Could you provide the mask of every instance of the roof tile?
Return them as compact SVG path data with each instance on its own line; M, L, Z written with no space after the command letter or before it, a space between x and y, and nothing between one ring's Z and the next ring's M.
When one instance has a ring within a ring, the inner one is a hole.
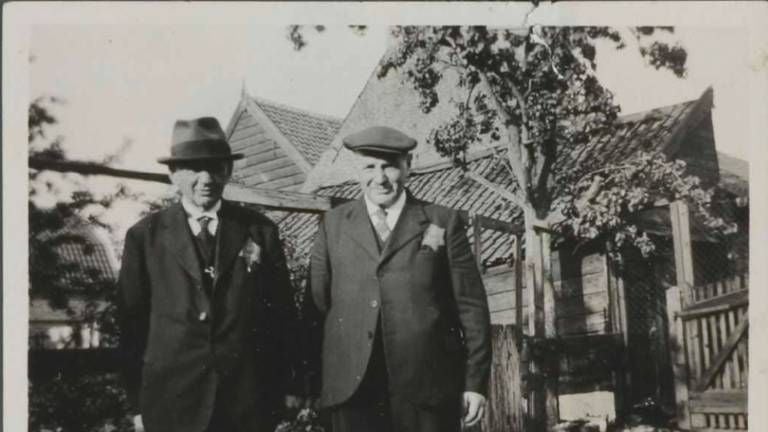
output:
M341 127L342 120L337 118L310 112L259 98L253 98L275 125L303 156L310 165L315 165L323 152L329 146Z
M674 128L696 106L696 100L619 118L619 128L610 136L601 136L586 145L583 152L572 154L560 161L561 166L572 168L582 161L600 155L602 163L621 160L630 157L640 151L660 151ZM459 168L447 165L443 168L432 169L428 167L412 172L407 187L419 199L501 220L520 221L523 215L520 210L507 205L494 194L473 181L465 178ZM511 234L485 229L482 235L482 261L485 266L492 266L508 262L515 250ZM492 154L470 161L468 168L485 176L491 180L508 188L514 187L515 181L507 170L494 163ZM285 235L291 236L295 232L300 232L302 238L308 239L307 224L314 220L314 215L297 215L293 218L286 218L278 223ZM347 182L322 188L317 192L321 195L350 199L360 197L359 187L354 181ZM309 243L302 248L309 249Z

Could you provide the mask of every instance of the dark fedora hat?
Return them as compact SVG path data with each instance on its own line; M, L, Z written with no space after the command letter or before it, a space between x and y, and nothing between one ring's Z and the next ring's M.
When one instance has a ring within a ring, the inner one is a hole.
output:
M210 117L202 117L197 119L187 120L179 120L175 123L172 136L171 153L169 157L158 158L158 163L169 164L177 162L211 160L235 160L243 158L244 154L232 153L224 132L216 118Z

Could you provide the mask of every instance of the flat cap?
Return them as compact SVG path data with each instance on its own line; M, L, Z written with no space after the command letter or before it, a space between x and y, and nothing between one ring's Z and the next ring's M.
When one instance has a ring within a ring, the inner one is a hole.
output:
M349 135L342 139L344 146L350 150L357 152L378 152L403 154L407 153L417 145L417 141L400 131L396 129L384 126L373 126Z

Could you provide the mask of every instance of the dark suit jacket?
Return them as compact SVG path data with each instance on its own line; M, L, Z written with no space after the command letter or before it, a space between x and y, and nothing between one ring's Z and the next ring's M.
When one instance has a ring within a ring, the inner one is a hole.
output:
M455 400L463 390L486 394L491 359L490 328L488 305L482 281L469 247L464 228L456 211L417 200L410 195L383 251L379 252L365 204L362 199L341 206L328 212L320 225L311 259L311 290L315 304L324 315L324 338L322 350L322 380L321 405L328 406L343 403L354 393L365 373L380 312L383 344L391 391L403 394L416 403L434 405ZM444 245L435 250L421 243L429 224L445 229Z
M216 263L217 274L210 300L202 288L203 277L185 212L179 203L146 217L127 231L119 285L120 342L130 402L141 413L147 432L191 432L205 430L215 403L225 402L224 408L244 431L269 431L286 388L295 353L290 344L294 303L285 261L276 226L265 217L253 211L223 201L220 217ZM237 256L249 238L262 248L261 261L248 272L244 257Z

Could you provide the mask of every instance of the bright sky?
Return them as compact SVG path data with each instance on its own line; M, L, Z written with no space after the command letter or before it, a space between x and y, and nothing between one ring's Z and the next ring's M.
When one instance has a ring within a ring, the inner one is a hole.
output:
M384 51L386 34L383 28L371 29L366 37L355 36L344 28L332 28L319 35L308 30L309 46L301 52L294 51L286 36L286 26L234 26L166 25L162 26L99 26L77 27L46 26L34 33L31 48L34 60L31 66L31 95L49 94L64 98L68 103L57 110L61 126L58 131L66 137L66 147L76 158L97 158L120 147L127 139L133 143L125 155L124 164L138 169L161 170L155 159L168 152L172 125L176 119L214 114L226 126L239 100L243 83L250 94L318 112L344 117Z
M213 114L225 128L240 98L243 84L250 94L308 110L344 118L387 47L387 27L370 27L362 37L341 26L330 26L320 34L309 28L305 32L308 45L297 53L287 38L287 26L169 24L161 25L47 25L34 28L30 45L30 97L50 95L62 98L67 102L54 110L60 122L54 132L65 137L64 145L71 158L98 160L130 143L117 164L137 170L164 172L155 159L168 153L174 120ZM717 149L745 159L745 144L740 138L749 127L740 103L749 95L748 81L735 79L749 65L744 33L734 29L682 28L672 37L688 48L689 75L684 79L646 66L633 46L619 52L608 47L599 51L598 70L605 84L615 92L625 114L698 98L708 85L714 86L715 98L714 121ZM103 218L119 227L118 234L135 220L142 206L126 202ZM130 187L156 196L168 191L166 186L143 182L127 182ZM90 190L108 192L117 181L101 177L86 180Z
M56 110L60 121L59 133L66 137L65 146L74 158L97 159L117 150L128 140L132 143L125 154L123 165L138 169L159 170L154 160L168 151L172 123L178 118L214 115L226 126L238 102L243 83L250 94L302 108L343 118L366 82L385 49L387 37L385 27L370 28L362 38L341 26L331 27L321 34L307 30L309 45L300 52L295 52L286 37L286 26L258 26L236 25L222 26L180 25L62 26L48 25L37 28L32 37L31 96L52 95L65 99L67 103ZM719 150L745 158L745 147L739 136L748 126L741 114L741 102L748 94L747 80L736 79L749 65L744 33L734 29L681 28L675 37L681 41L689 52L689 76L680 80L668 72L647 68L631 48L619 53L607 48L601 52L599 71L604 81L615 93L625 113L671 104L699 97L707 86L714 85L716 138Z

